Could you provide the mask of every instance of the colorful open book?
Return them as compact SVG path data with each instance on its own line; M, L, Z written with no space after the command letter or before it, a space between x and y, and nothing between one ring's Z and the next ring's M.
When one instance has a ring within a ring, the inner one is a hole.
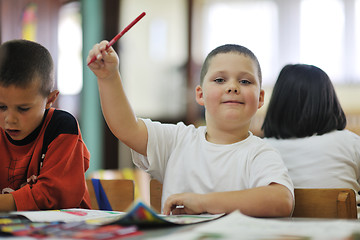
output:
M138 200L133 206L125 215L117 217L119 218L108 223L111 224L115 224L124 226L131 225L135 225L139 227L161 227L181 225L191 224L203 222L213 220L219 218L225 214L220 214L214 215L210 214L192 215L168 215L170 216L158 214L148 206L142 202Z
M139 227L162 227L180 225L190 224L213 220L224 215L222 214L214 215L208 214L204 215L171 215L169 216L158 214L151 208L141 201L136 201L127 212L81 209L77 208L56 210L12 212L9 214L25 217L32 222L77 222L82 221L96 225L120 225L124 226L135 225Z
M158 214L148 206L139 200L126 212L82 209L77 208L56 210L11 212L2 216L2 221L0 221L0 236L9 235L17 236L50 237L68 237L82 239L84 238L89 239L89 234L93 237L106 231L110 236L112 234L114 238L125 235L134 235L141 234L141 229L146 228L154 228L174 226L178 226L203 222L213 220L223 216L223 214L215 215L173 215L167 216Z

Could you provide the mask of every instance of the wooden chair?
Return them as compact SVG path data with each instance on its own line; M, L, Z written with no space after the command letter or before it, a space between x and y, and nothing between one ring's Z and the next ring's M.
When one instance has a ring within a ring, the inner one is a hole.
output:
M341 188L336 189L336 188L327 189L295 189L295 208L293 213L293 217L325 218L357 219L357 208L355 192L351 189Z
M118 179L126 179L133 180L135 184L134 197L136 199L141 198L142 201L147 204L150 204L150 198L149 200L150 195L149 190L150 175L144 171L138 168L124 168L120 169L102 169L91 172L87 176L88 179L94 178L99 179L105 179L109 180Z
M159 213L161 213L161 205L162 189L162 185L159 181L155 179L151 179L150 182L150 206Z
M100 181L103 188L107 196L109 202L111 206L113 211L126 211L134 201L134 189L135 185L133 180L123 179L119 179L107 180L101 179ZM91 201L92 209L98 210L99 208L95 194L93 185L91 179L87 179L86 181Z
M295 189L295 208L292 217L324 218L334 218L353 219L357 219L357 211L356 196L354 190L343 188L331 188L327 189ZM155 179L150 179L150 203L151 207L160 213L161 209L162 183Z

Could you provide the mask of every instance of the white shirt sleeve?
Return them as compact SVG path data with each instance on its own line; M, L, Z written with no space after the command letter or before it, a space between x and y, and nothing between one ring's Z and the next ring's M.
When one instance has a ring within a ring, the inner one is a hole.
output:
M147 119L142 119L147 127L148 133L147 153L147 157L140 154L132 150L131 151L134 164L141 169L142 169L161 182L163 182L167 162L176 144L176 140L181 134L181 129L186 127L183 123L173 124L165 124Z

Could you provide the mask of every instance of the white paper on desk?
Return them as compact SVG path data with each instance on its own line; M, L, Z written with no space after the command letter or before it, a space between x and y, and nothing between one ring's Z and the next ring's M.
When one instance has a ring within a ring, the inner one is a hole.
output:
M312 239L343 239L351 235L356 232L360 232L360 222L356 221L342 220L332 220L326 219L322 220L318 219L311 220L283 219L257 218L249 217L240 213L238 210L229 215L214 221L202 225L194 229L194 231L200 234L209 233L220 233L230 239L241 236L241 238L252 239L275 237L289 238L289 236L300 237L309 237Z
M72 208L72 209L51 210L39 211L25 211L11 212L11 214L20 215L27 217L30 220L34 222L67 222L84 221L98 219L102 219L115 218L125 214L124 212L110 211L93 210L87 209Z
M188 231L182 233L178 232L174 234L152 239L155 240L167 239L165 240L198 239L220 239L224 240L229 239L245 239L249 240L256 239L303 239L307 237L311 238L313 240L335 240L344 239L356 232L360 232L360 221L338 220L301 220L283 219L257 218L249 217L240 213L238 210L221 218L206 223L202 223Z

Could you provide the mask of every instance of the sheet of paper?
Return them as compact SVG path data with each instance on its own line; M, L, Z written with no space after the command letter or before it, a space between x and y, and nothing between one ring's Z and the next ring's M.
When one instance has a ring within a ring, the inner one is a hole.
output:
M53 210L43 211L26 211L12 212L12 214L25 216L30 220L34 222L66 222L83 221L99 219L110 219L119 217L125 214L124 212L110 211L104 211L84 209L79 209L76 208L72 209Z
M246 216L237 211L217 221L207 223L195 229L196 233L220 233L230 237L242 235L240 236L255 238L262 238L272 236L287 237L291 236L296 237L308 237L322 239L341 239L351 235L355 231L360 231L360 222L341 220L316 220L312 221L306 220L306 221L286 219L276 219L254 218Z
M195 239L245 239L249 240L256 239L275 239L279 240L292 239L333 240L348 239L348 237L355 233L360 233L360 221L348 220L330 220L326 219L322 220L316 219L312 220L288 219L255 218L246 216L237 211L234 212L217 220L200 224L189 231L185 232L158 238L152 238L159 240L168 239L166 240Z

